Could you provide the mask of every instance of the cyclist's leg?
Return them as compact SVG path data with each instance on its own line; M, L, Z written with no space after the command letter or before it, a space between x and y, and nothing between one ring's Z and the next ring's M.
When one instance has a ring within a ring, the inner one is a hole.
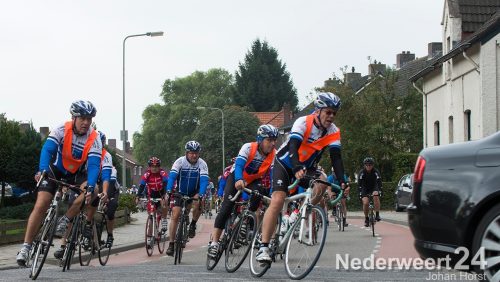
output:
M223 230L224 230L225 224L230 215L232 210L234 206L234 202L230 201L228 197L233 197L237 192L234 186L234 173L232 173L228 176L224 190L224 196L221 206L220 204L219 212L215 218L214 227L211 238L212 242L212 245L215 245L219 240Z
M107 219L106 223L108 232L108 236L107 243L110 247L112 245L114 238L113 233L115 220L115 213L117 209L118 205L119 194L120 193L116 192L108 196L112 198L110 198L108 203L107 204L107 208L106 213Z

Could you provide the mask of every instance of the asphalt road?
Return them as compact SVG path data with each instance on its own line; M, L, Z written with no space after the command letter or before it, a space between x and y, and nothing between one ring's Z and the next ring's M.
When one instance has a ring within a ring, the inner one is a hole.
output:
M382 260L387 259L414 259L418 257L416 251L412 248L413 240L408 227L385 222L381 222L376 225L377 236L373 237L368 229L364 228L360 219L351 219L351 225L343 232L339 232L332 223L328 229L327 242L315 269L306 277L305 281L440 281L444 280L459 281L474 281L476 277L455 271L402 269L397 268L393 261L393 269L370 268L369 262L366 258L374 257ZM75 264L70 271L63 273L59 267L52 265L45 266L37 280L43 281L64 280L69 279L79 281L112 280L117 281L168 281L241 281L256 280L251 276L247 261L236 273L227 273L224 268L223 257L214 271L207 271L205 266L206 252L206 246L211 228L211 222L205 220L201 225L196 236L188 245L183 257L182 265L173 265L173 258L160 255L155 249L155 254L151 257L147 257L145 250L141 248L117 254L111 257L109 265L102 267L95 259L89 267L81 267ZM278 260L262 278L262 280L279 281L288 280L282 260ZM23 269L0 271L0 281L24 280L28 279L28 271ZM368 267L364 267L359 263L359 269L355 269L357 265L352 262L358 260L365 262Z

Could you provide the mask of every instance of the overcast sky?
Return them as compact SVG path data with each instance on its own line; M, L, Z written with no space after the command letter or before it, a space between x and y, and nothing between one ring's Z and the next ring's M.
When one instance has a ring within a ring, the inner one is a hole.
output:
M164 31L164 37L140 37L128 39L126 45L126 126L129 132L142 130L142 112L147 105L160 102L159 94L164 80L187 76L196 70L205 71L211 68L224 68L233 74L255 38L266 39L279 53L280 59L286 64L299 95L300 105L304 104L306 95L346 65L353 66L365 76L367 72L367 56L391 66L396 63L396 54L408 50L420 57L427 55L427 42L441 41L441 23L443 0L343 0L288 0L284 1L262 0L240 1L235 0L129 1L76 1L13 1L0 2L0 113L6 113L7 118L22 121L32 121L37 129L41 126L53 127L69 119L69 106L73 100L84 99L94 102L98 110L95 122L109 137L118 139L122 124L122 43L125 36L153 31Z

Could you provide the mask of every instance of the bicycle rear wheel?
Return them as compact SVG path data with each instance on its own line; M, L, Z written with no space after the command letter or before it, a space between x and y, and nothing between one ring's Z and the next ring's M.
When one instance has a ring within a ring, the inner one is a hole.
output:
M156 240L158 248L159 253L162 254L164 253L166 242L166 232L162 232L161 228L162 224L162 220L166 220L166 218L164 219L160 217L157 217L156 230Z
M44 221L43 225L40 229L33 244L33 248L30 254L29 260L28 264L31 266L30 277L31 279L35 280L38 276L43 266L49 251L50 247L52 243L54 232L55 232L57 219L55 210L49 210L49 213Z
M102 214L100 222L96 224L95 229L96 227L98 241L96 245L98 248L98 253L99 261L102 266L104 266L107 264L110 254L111 246L106 245L107 239L107 234L109 234L109 229L108 231L106 216ZM106 240L104 240L103 235L103 231L106 230Z
M227 272L231 273L236 271L242 264L245 260L251 248L253 236L255 234L257 227L256 217L254 213L247 213L241 220L236 227L232 232L228 245L225 251L225 267Z
M290 236L287 243L285 254L285 266L288 276L292 279L301 279L308 275L314 267L320 256L325 243L327 230L326 217L322 208L317 206L311 206L306 207L306 216L298 221L292 226L294 234L298 236Z
M254 277L259 277L263 276L270 267L272 265L269 263L261 263L256 260L256 255L259 250L261 241L261 228L262 224L260 224L252 240L249 262L251 274Z
M148 256L152 256L153 252L154 240L153 231L154 233L153 226L153 215L149 215L146 221L145 232L145 245L146 251ZM150 232L148 231L151 230Z

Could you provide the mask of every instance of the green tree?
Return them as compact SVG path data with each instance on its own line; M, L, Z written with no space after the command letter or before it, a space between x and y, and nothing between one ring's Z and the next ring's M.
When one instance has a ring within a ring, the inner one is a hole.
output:
M2 207L4 202L5 190L5 182L14 183L24 188L34 188L35 184L33 178L34 173L37 171L41 146L41 140L40 136L34 129L32 125L22 130L18 122L6 119L5 114L0 114L0 143L3 146L0 146L0 181L2 200Z
M229 165L231 157L236 157L242 145L246 143L255 141L257 129L259 125L259 120L252 114L237 106L224 107L224 120L225 144L224 142L226 164L223 166ZM215 180L222 172L222 156L221 114L217 110L204 115L200 120L200 124L197 128L192 137L202 145L202 152L201 156L208 164L210 176Z
M134 133L134 154L141 163L145 163L150 156L155 155L161 159L164 167L168 168L179 156L184 154L184 143L191 139L199 124L201 116L207 115L206 112L196 110L196 106L223 108L226 103L230 103L234 88L232 75L223 69L212 69L205 72L197 71L188 76L165 81L161 94L164 103L151 105L146 108L143 113L143 127L141 133Z
M279 60L277 50L270 46L266 41L262 42L257 38L252 44L251 50L245 56L244 62L240 64L235 76L236 80L236 90L234 93L234 99L235 103L241 106L248 106L251 110L259 112L274 111L280 111L284 103L288 103L294 111L298 103L297 93L289 74L286 69L286 65Z

